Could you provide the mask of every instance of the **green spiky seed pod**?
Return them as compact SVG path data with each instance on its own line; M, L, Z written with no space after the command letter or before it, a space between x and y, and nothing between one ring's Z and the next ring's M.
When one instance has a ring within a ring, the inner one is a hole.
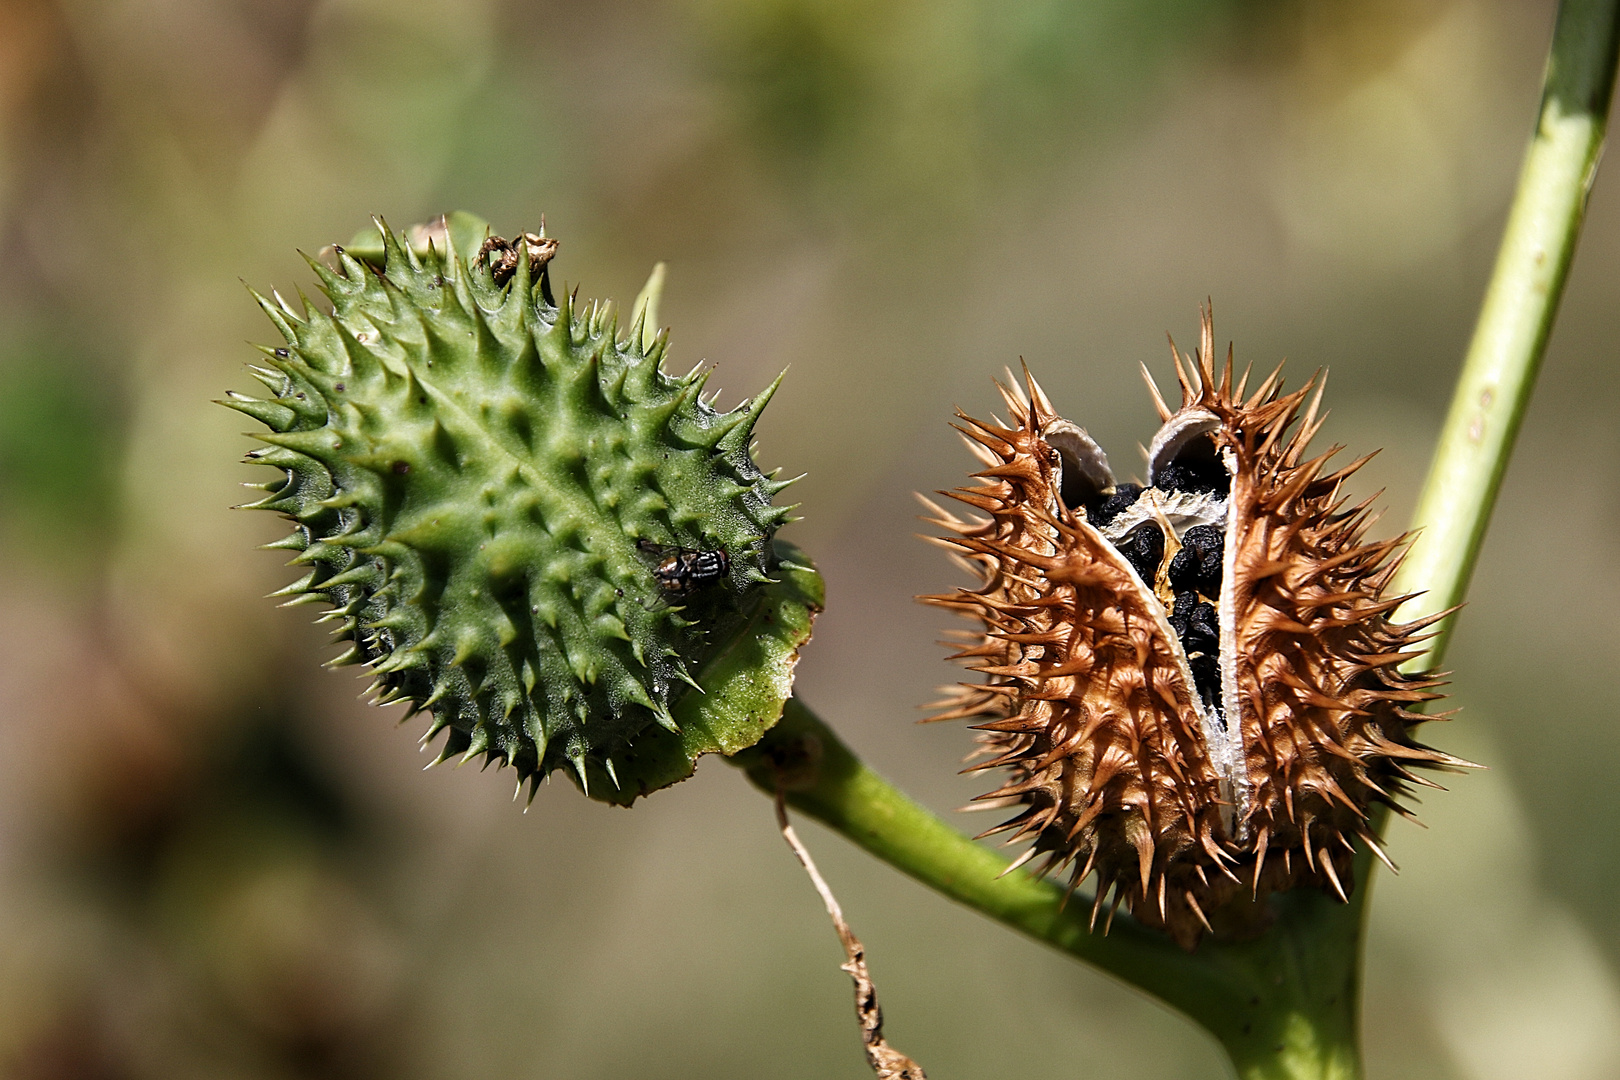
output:
M591 795L622 803L690 773L697 752L738 750L775 721L767 703L747 702L747 729L714 734L713 724L680 703L706 669L767 622L784 644L761 659L776 672L777 711L819 596L813 570L781 555L771 536L791 510L771 503L786 483L761 474L751 457L751 431L775 386L726 413L701 399L707 369L673 379L660 370L668 336L644 333L641 321L622 339L611 304L553 303L545 270L556 244L531 235L511 244L468 233L471 216L455 215L449 227L397 237L378 221L381 258L370 264L334 247L336 269L311 259L332 311L256 297L286 340L255 373L274 395L266 401L234 395L224 403L268 425L250 459L284 473L252 507L277 511L295 523L291 535L270 546L293 550L304 575L280 595L328 604L350 649L338 661L371 665L380 699L433 714L428 737L448 731L441 754L511 764L531 785L561 766ZM676 712L693 713L702 738Z

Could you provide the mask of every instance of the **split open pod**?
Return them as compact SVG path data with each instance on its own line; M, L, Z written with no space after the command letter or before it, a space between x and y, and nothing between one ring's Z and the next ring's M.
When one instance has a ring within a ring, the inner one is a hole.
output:
M1371 500L1351 505L1341 488L1366 459L1329 471L1333 450L1307 459L1306 448L1319 427L1320 384L1284 394L1279 370L1249 393L1247 373L1235 380L1230 350L1222 369L1213 362L1213 327L1206 310L1199 351L1175 357L1182 401L1173 412L1153 388L1163 425L1150 443L1145 485L1118 482L1105 454L1081 427L1061 417L1026 371L1027 391L1004 385L1007 423L961 417L960 429L983 464L976 486L949 493L981 513L964 520L938 509L934 519L980 579L977 587L922 598L980 622L955 657L984 678L956 689L934 719L974 718L983 743L977 769L1006 771L1006 782L980 801L1017 812L996 829L1030 845L1022 860L1045 856L1045 872L1068 872L1073 887L1095 874L1093 921L1110 900L1190 949L1207 930L1237 937L1264 928L1268 894L1308 885L1348 898L1357 839L1382 856L1369 816L1377 802L1406 814L1399 800L1418 767L1461 767L1467 763L1413 741L1419 704L1439 698L1433 675L1404 673L1432 619L1402 624L1389 617L1405 597L1385 595L1405 537L1367 542Z

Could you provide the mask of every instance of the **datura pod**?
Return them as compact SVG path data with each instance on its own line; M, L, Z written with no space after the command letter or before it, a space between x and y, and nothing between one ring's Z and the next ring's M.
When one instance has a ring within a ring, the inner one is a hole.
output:
M1093 924L1109 900L1191 949L1210 930L1239 937L1265 925L1266 895L1302 886L1322 887L1343 901L1350 893L1355 839L1385 858L1368 816L1374 802L1408 814L1398 801L1418 767L1460 767L1469 764L1413 741L1417 705L1440 698L1434 676L1403 673L1433 618L1398 624L1389 615L1406 597L1384 595L1405 538L1367 542L1371 500L1350 506L1341 486L1368 458L1329 472L1326 463L1339 447L1307 460L1306 447L1319 428L1320 382L1285 395L1279 370L1247 394L1248 372L1234 381L1231 351L1219 372L1213 361L1213 328L1205 311L1201 347L1192 358L1173 350L1183 400L1173 412L1148 378L1163 425L1148 446L1147 485L1117 482L1105 454L1082 428L1059 416L1026 369L1027 391L1002 386L1011 422L984 422L959 413L959 429L984 465L978 485L948 494L988 516L962 520L930 504L950 546L977 572L979 587L921 599L983 621L956 656L985 680L956 688L933 719L978 718L983 769L1008 769L1008 782L979 801L1019 812L994 830L1031 844L1019 862L1044 855L1043 872L1070 871L1071 890L1094 873Z
M291 551L303 575L279 595L326 605L349 649L337 662L364 663L375 673L378 699L432 714L427 737L444 732L441 755L512 765L529 788L560 767L594 798L622 804L688 776L698 755L750 746L777 720L820 597L820 580L799 554L773 537L792 509L771 502L787 483L757 469L751 433L775 386L722 413L703 394L707 368L677 378L662 371L667 338L646 325L648 302L622 335L611 305L552 298L549 274L558 243L540 231L505 242L472 215L458 214L398 236L384 226L333 253L333 265L311 261L331 308L257 298L285 339L253 373L271 390L264 400L234 393L223 403L265 423L249 460L278 470L254 506L288 518L292 533L270 546Z

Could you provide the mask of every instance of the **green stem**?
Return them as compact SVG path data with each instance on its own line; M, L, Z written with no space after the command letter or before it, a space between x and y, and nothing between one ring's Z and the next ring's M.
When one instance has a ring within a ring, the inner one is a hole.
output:
M1349 904L1335 903L1314 889L1273 897L1278 920L1262 937L1241 944L1206 939L1194 953L1183 952L1162 936L1121 916L1107 935L1090 931L1088 902L1065 906L1062 888L1019 871L1004 874L1008 863L965 837L871 772L801 702L790 700L781 720L758 746L733 758L768 793L785 786L790 804L942 894L1081 959L1159 998L1206 1028L1222 1043L1242 1080L1356 1080L1361 1074L1358 1044L1361 945L1373 871L1369 852L1357 855L1357 888ZM1620 0L1565 0L1558 13L1538 125L1528 150L1491 283L1413 524L1421 532L1395 583L1398 591L1423 593L1402 610L1409 618L1434 614L1458 605L1464 595L1546 344L1576 242L1605 130L1620 38ZM1434 666L1443 656L1453 620L1446 619L1419 665Z
M1401 609L1405 618L1436 614L1462 603L1546 346L1576 244L1604 138L1620 42L1620 0L1565 0L1559 10L1546 72L1538 124L1528 149L1492 276L1440 440L1412 524L1420 532L1396 581L1397 591L1423 593ZM1446 618L1415 667L1437 667L1447 647L1455 619Z
M1411 526L1418 535L1393 584L1396 593L1421 593L1401 608L1402 618L1421 618L1445 612L1463 602L1505 472L1539 370L1584 219L1588 196L1601 155L1620 56L1620 0L1564 0L1557 15L1537 124L1526 153L1496 261L1454 395ZM1413 670L1432 669L1442 664L1455 624L1454 614L1440 621L1425 653L1408 664ZM1358 941L1364 940L1370 887L1353 894L1350 906ZM1355 864L1358 879L1370 886L1376 867L1369 853L1361 851ZM1371 825L1381 834L1388 815L1383 807L1375 807Z
M1066 905L1064 888L1020 870L1007 873L1008 861L969 839L872 772L803 703L791 698L780 721L758 745L732 758L764 792L785 788L789 804L942 894L1089 963L1163 1000L1212 1032L1230 1054L1244 1080L1353 1080L1360 1075L1355 1036L1356 922L1349 908L1311 890L1279 898L1277 923L1262 938L1235 944L1205 940L1195 953L1184 952L1163 935L1120 915L1106 934L1090 930L1090 901L1079 897Z

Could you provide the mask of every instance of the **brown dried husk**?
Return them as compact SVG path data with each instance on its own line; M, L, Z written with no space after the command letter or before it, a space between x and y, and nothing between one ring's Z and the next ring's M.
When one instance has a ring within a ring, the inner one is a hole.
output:
M1041 434L1064 424L1026 369L1027 394L1003 385L1010 424L960 417L959 427L984 465L977 486L948 494L988 516L964 521L935 507L935 521L981 579L979 587L921 599L983 621L955 657L985 679L956 689L932 719L980 718L980 770L1006 769L1007 782L980 800L1019 811L996 831L1031 845L1020 861L1045 855L1044 872L1070 871L1070 890L1095 873L1092 920L1119 905L1191 949L1206 930L1239 936L1264 927L1266 895L1302 886L1323 887L1344 900L1353 888L1352 859L1356 838L1384 857L1367 817L1374 802L1408 813L1397 801L1410 783L1427 784L1411 767L1460 767L1469 764L1413 741L1412 728L1427 718L1410 709L1438 698L1436 677L1403 673L1433 619L1397 624L1388 616L1406 597L1384 595L1406 537L1366 543L1370 501L1347 507L1340 488L1367 458L1328 473L1325 463L1339 448L1306 460L1305 448L1319 428L1317 380L1285 395L1278 370L1245 398L1246 375L1234 383L1231 352L1218 375L1212 362L1213 330L1206 310L1200 350L1191 358L1174 352L1183 397L1179 414L1157 402L1167 423L1199 409L1218 420L1209 435L1232 469L1224 605L1231 663L1223 656L1223 697L1238 719L1246 783L1225 783L1208 747L1186 661L1163 604L1110 541L1058 497L1059 453Z

